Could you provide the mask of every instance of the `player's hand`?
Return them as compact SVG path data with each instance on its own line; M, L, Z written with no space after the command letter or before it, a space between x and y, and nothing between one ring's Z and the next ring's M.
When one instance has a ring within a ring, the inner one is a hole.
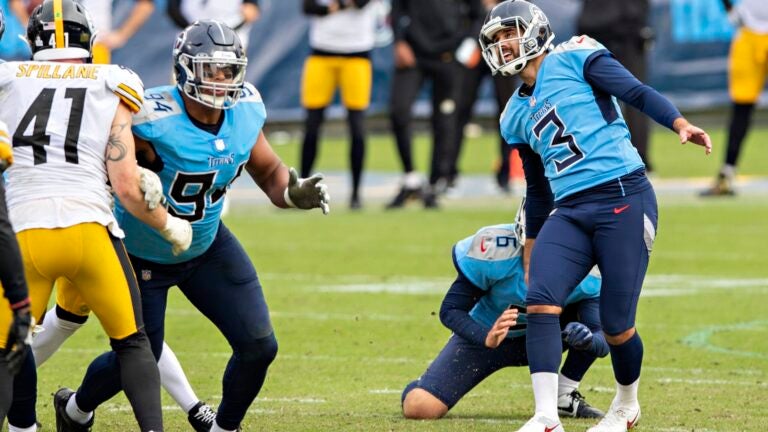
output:
M306 210L316 208L320 208L326 216L330 211L330 196L327 190L327 185L319 182L324 178L322 174L315 174L308 178L299 178L298 174L294 168L289 168L289 182L284 194L284 199L289 206Z
M585 325L579 322L569 322L566 326L562 333L563 340L569 345L579 350L585 350L591 347L593 335L590 329Z
M189 249L192 241L193 231L190 222L186 220L168 214L166 225L160 232L165 240L172 244L172 252L175 257Z
M27 302L22 306L13 310L13 321L10 328L4 353L5 360L9 371L12 375L16 375L21 368L26 357L29 353L31 349L32 338L33 318L31 317L29 303Z
M678 133L681 144L686 144L687 142L691 142L705 148L705 152L708 156L712 150L712 143L708 134L702 129L691 124L683 117L678 117L673 124L673 129Z
M163 194L163 189L161 181L157 174L150 170L142 167L138 167L140 174L140 181L139 185L141 190L144 194L144 199L149 210L154 210L159 206L165 204L166 200L165 196Z
M416 64L416 60L415 55L412 48L407 42L403 41L397 41L394 46L394 56L395 64L396 68L400 69L414 67Z
M13 154L12 147L9 142L7 142L4 140L0 140L0 173L4 171L13 163Z
M498 318L491 329L488 333L485 340L485 346L492 349L496 348L503 342L507 335L510 328L516 325L519 313L517 309L506 309Z

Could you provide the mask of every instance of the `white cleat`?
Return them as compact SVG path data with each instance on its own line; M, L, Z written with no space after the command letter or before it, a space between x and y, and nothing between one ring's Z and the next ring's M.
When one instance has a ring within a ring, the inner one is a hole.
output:
M565 432L563 427L559 420L560 419L552 419L544 415L536 414L516 432Z
M600 422L596 425L590 428L587 432L626 432L634 428L637 424L641 416L641 411L639 405L633 407L619 406L612 404L608 411Z

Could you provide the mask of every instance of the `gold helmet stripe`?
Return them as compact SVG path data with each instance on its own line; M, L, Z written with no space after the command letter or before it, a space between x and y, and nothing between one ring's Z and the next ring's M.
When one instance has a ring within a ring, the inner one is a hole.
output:
M53 3L54 20L55 28L56 44L56 48L66 48L65 42L64 29L62 0L54 0Z

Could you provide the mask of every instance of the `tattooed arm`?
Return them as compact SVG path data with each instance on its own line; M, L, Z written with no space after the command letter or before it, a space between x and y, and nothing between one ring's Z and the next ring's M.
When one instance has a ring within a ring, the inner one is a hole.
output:
M150 211L145 203L144 196L139 186L139 173L135 153L135 144L131 131L132 115L129 109L122 102L118 107L111 127L106 150L106 164L108 176L114 192L126 210L141 221L154 228L160 230L166 226L168 215L166 209L161 206Z

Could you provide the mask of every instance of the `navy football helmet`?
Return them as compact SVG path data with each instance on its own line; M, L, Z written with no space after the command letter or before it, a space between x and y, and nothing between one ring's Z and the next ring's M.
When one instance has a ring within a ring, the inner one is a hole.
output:
M494 7L489 13L484 22L479 39L483 57L494 75L499 72L503 75L514 75L520 72L526 65L528 61L541 55L550 49L555 36L551 29L548 19L540 8L524 0L507 0ZM496 33L509 29L513 29L517 31L514 37L501 40L495 40ZM519 51L515 54L510 47L515 43L519 44Z
M95 34L90 17L86 9L80 4L72 0L46 0L34 9L30 15L27 30L27 38L34 60L43 61L73 59L85 59L90 62L92 45Z
M240 40L236 32L224 24L214 20L201 20L190 25L178 35L173 51L175 79L179 90L201 104L218 109L229 109L237 104L243 89L247 59Z

